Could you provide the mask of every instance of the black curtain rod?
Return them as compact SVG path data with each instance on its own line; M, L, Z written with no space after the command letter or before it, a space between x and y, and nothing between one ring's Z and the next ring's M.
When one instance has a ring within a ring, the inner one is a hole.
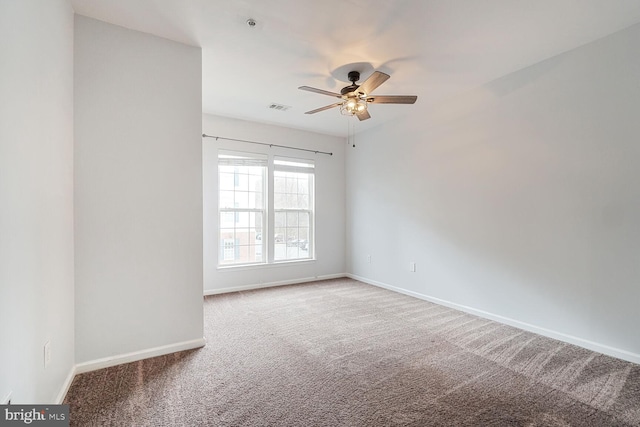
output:
M215 136L208 135L203 133L202 136L204 138L215 138L216 140L221 139L232 141L249 143L254 144L262 145L272 147L276 147L289 149L302 151L314 153L319 154L333 155L333 153L300 148L275 144L259 142L230 138L225 137Z

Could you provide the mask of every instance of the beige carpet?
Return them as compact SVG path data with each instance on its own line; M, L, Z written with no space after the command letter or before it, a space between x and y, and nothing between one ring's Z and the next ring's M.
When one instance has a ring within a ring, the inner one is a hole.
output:
M71 405L71 425L120 426L549 426L640 426L640 366L606 356L437 305L346 279L320 282L214 296L204 299L207 347L88 373L76 376L65 401Z

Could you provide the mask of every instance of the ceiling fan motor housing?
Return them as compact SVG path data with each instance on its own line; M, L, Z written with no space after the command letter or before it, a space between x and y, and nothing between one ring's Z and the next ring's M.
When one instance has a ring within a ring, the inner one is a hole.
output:
M352 92L354 92L358 89L359 85L356 85L356 83L360 78L360 73L357 71L352 71L348 73L348 78L352 83L352 84L341 89L341 95L346 95Z
M354 84L345 87L341 89L341 95L347 95L357 90L359 86Z

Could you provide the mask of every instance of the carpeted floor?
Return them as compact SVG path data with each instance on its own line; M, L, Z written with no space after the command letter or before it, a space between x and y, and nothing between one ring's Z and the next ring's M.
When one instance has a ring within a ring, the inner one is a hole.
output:
M73 382L65 402L71 405L71 426L505 426L640 426L640 366L450 309L348 279L341 279L206 297L204 304L206 347L78 375Z

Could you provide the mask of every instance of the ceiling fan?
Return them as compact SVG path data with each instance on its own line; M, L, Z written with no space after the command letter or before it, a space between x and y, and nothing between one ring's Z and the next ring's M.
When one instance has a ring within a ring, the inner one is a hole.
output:
M341 101L330 105L306 112L305 114L313 114L336 107L340 107L341 113L345 115L357 116L359 120L366 120L371 117L367 108L367 103L392 104L412 104L416 102L418 96L389 95L375 96L370 93L391 77L387 74L376 71L360 85L355 84L360 78L360 73L357 71L352 71L348 73L348 79L352 84L341 89L340 93L336 93L307 86L300 86L298 89L326 95L341 99Z

